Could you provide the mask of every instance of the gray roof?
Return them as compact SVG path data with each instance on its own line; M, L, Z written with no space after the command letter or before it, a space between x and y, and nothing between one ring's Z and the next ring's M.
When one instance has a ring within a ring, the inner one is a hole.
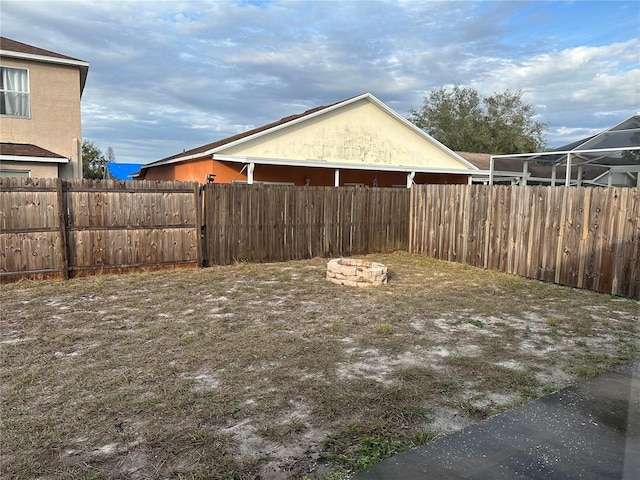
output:
M88 62L72 57L47 50L4 37L0 37L0 52L3 57L11 57L25 59L33 61L39 61L77 66L80 72L80 90L82 95L86 81L89 66Z

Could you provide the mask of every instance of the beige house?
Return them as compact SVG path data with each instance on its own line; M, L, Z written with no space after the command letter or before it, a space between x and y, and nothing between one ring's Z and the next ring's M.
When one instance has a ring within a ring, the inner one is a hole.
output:
M0 36L0 177L82 178L81 145L81 111L80 104L89 66L87 62L12 40Z
M318 107L279 120L275 122L144 165L136 178L151 180L174 180L206 182L212 179L217 183L251 183L323 186L351 186L408 187L415 183L468 183L471 175L478 170L475 166L421 130L369 93L365 93L327 106Z

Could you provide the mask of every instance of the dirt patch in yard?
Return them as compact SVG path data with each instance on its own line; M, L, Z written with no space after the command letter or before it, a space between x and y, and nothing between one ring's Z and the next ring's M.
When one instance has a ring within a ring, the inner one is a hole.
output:
M2 415L0 473L3 478L132 478L313 479L332 478L423 443L640 356L640 302L551 285L404 253L361 257L389 266L390 283L370 290L336 285L325 280L326 259L273 264L242 264L204 269L82 278L64 282L24 282L2 286L1 351Z

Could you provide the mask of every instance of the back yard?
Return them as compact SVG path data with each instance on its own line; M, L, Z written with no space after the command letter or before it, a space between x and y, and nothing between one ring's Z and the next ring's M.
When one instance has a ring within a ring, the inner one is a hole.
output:
M640 302L562 287L404 253L360 257L387 264L391 276L387 286L364 290L335 285L325 280L326 259L270 264L238 264L224 267L84 278L63 282L23 282L2 286L1 351L1 441L0 475L4 478L110 478L335 479L349 471L423 443L640 356Z

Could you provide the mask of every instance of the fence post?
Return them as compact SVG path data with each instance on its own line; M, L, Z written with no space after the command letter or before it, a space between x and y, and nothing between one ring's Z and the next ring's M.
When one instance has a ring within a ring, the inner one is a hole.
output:
M60 233L61 244L62 270L63 277L66 281L69 277L68 249L67 234L67 224L68 216L66 212L66 205L65 196L63 188L63 181L60 177L55 179L56 187L56 197L58 213L58 225Z
M409 203L410 201L409 210L409 242L408 249L409 253L414 253L414 245L415 223L415 212L414 207L416 186L412 186L409 190Z
M202 219L203 211L202 206L204 186L201 187L199 183L195 183L194 186L195 217L194 221L196 233L196 244L197 268L201 268L204 267L204 257L202 237L204 231L206 234L206 226Z

